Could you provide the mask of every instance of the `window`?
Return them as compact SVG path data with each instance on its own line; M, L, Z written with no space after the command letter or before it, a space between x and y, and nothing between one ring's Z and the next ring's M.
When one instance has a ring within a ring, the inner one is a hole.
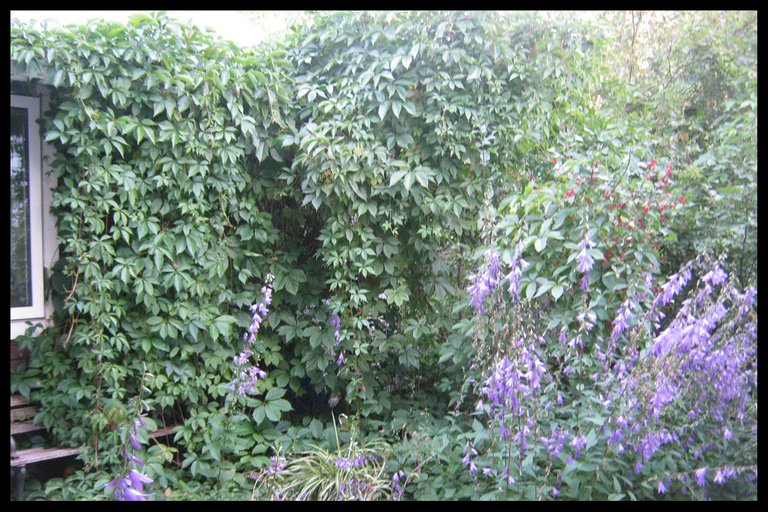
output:
M41 140L37 121L40 114L40 99L36 97L11 95L10 144L10 228L10 270L11 320L39 319L44 317L45 311L43 260L43 217Z

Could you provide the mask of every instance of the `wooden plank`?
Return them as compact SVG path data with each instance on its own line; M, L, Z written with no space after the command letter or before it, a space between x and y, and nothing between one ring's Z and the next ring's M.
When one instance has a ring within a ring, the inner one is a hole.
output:
M175 425L166 427L160 428L148 434L151 439L156 439L160 437L167 437L174 434Z
M80 454L81 448L44 448L38 447L19 451L16 458L11 458L11 467L19 467L34 463L64 458Z
M10 412L10 418L12 423L14 422L23 421L34 418L37 413L36 407L32 406L19 407L21 408L12 409Z
M35 424L31 421L24 422L17 422L11 423L11 435L15 435L33 432L38 431L43 431L47 429L44 426Z
M10 407L15 408L25 406L30 404L27 398L21 395L10 395Z

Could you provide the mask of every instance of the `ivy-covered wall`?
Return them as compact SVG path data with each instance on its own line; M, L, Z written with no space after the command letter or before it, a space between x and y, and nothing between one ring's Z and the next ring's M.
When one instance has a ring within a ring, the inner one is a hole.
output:
M548 307L563 296L552 330L574 321L565 314L578 299L567 281L577 269L555 271L546 258L566 255L582 240L582 220L568 200L569 175L599 153L614 170L625 166L622 146L634 137L626 132L606 140L596 129L615 130L598 113L600 39L564 25L553 26L535 17L519 16L512 25L497 24L492 13L337 13L316 17L311 27L297 28L284 42L250 52L162 16L137 16L126 26L108 22L58 31L12 26L11 61L17 72L53 87L50 112L45 116L45 139L56 147L54 207L61 255L50 282L56 308L55 327L20 342L33 353L28 368L14 376L14 386L41 401L41 419L63 442L86 446L85 459L97 465L117 461L118 433L114 428L132 396L143 395L155 421L178 425L176 440L185 455L180 464L195 474L228 480L236 468L262 466L269 439L288 428L284 418L308 423L313 413L326 420L330 408L383 423L395 409L460 407L471 356L472 313L465 290L485 244L500 244L506 264L514 254L512 234L545 254L534 262L538 278L525 283L527 296ZM236 396L228 386L237 376L233 362L252 317L248 307L262 299L261 287L272 278L274 290L270 311L251 356L268 373L251 396ZM530 215L525 226L514 214L515 200L507 200L503 226L495 232L498 198L524 192L533 198L520 206ZM600 304L602 321L618 304L622 284L612 283ZM596 205L602 235L615 237L606 211ZM552 164L567 158L585 160L565 169ZM647 264L658 253L644 245Z

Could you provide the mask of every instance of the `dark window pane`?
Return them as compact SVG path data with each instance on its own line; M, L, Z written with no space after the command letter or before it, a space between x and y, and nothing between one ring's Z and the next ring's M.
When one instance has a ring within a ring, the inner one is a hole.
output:
M26 109L11 107L10 151L10 162L11 166L10 179L11 199L10 203L11 235L10 257L11 269L11 307L27 307L32 305L32 288L30 250L30 223L29 178L28 113Z

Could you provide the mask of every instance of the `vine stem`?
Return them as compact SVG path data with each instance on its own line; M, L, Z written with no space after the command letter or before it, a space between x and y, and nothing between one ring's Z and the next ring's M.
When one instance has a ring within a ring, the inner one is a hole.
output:
M66 339L63 344L63 347L65 350L70 340L73 333L73 330L77 319L77 315L75 314L72 319L68 334Z

